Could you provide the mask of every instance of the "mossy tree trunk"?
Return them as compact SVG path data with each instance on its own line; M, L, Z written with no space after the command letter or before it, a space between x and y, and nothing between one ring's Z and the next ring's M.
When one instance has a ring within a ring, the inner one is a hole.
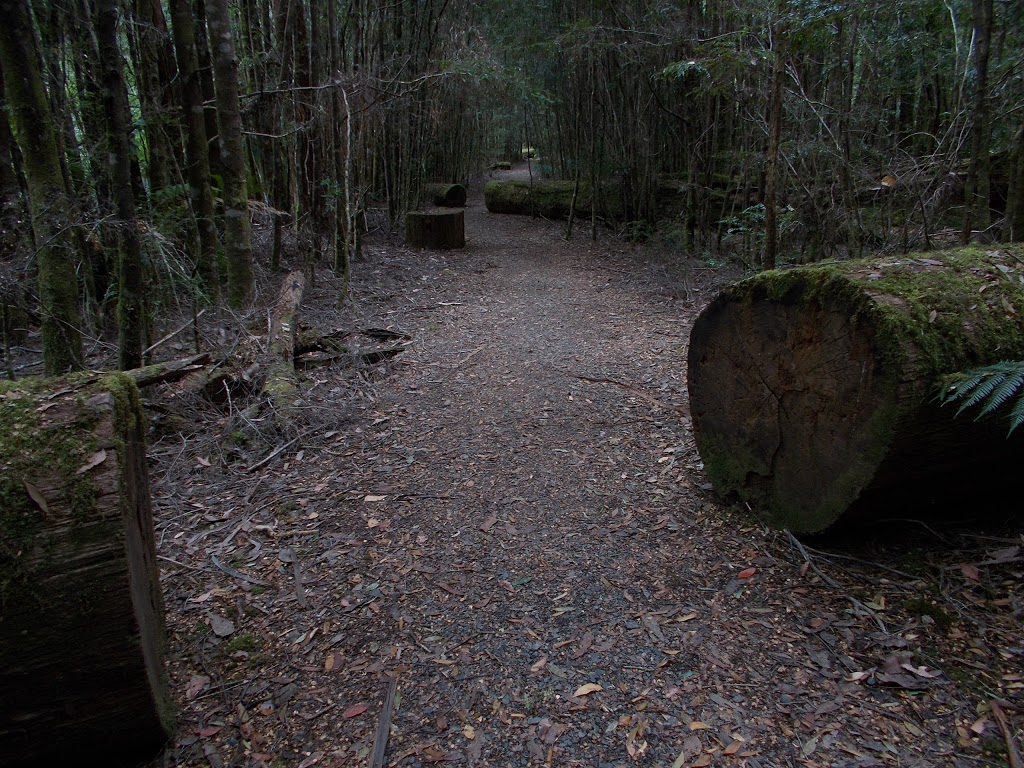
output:
M406 216L406 241L409 246L417 248L446 249L456 249L465 247L464 210L455 208L439 208L424 212L409 212Z
M986 469L995 479L1010 461L1019 473L1024 435L1007 441L1004 420L976 423L937 406L936 395L943 374L1008 358L1024 359L1024 289L1019 281L1024 248L1001 251L963 250L897 258L883 258L763 273L723 291L697 319L689 341L689 387L694 433L708 476L719 493L740 496L774 524L800 532L817 532L895 491L935 499L949 483L983 488Z
M219 295L219 281L217 265L218 251L218 240L214 216L215 210L210 178L209 146L204 114L204 107L195 42L197 36L189 0L169 0L179 79L185 138L186 172L190 201L198 232L198 247L194 251L196 270L212 296Z
M97 42L102 73L103 102L107 125L107 156L108 174L112 184L118 254L118 286L117 319L120 369L125 370L141 367L145 335L142 254L131 175L131 143L132 125L127 91L117 33L118 0L98 0L96 20Z
M210 0L207 8L209 33L214 64L219 126L220 160L223 172L223 192L225 215L225 257L228 301L235 307L243 307L251 300L253 291L253 258L245 163L239 102L238 67L228 8L227 0Z
M173 710L162 660L165 650L164 612L155 550L144 435L146 421L135 384L121 373L102 377L79 375L73 379L40 382L32 388L5 386L0 414L0 464L0 655L0 764L11 766L69 765L94 752L110 765L138 764L153 756L172 733Z
M54 123L40 71L28 0L0 0L0 69L3 73L7 103L14 133L21 155L29 193L29 204L37 249L38 287L42 325L43 362L46 373L52 375L80 369L83 363L81 324L75 252L70 213L75 207L65 187Z

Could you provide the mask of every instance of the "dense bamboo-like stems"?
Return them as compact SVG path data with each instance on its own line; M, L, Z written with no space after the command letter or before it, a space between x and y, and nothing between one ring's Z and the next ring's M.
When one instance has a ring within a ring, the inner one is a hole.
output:
M199 80L198 61L195 45L196 32L189 0L170 0L170 5L180 86L185 137L186 174L189 187L189 196L198 233L198 248L193 249L196 270L212 297L219 294L219 281L217 264L218 240L214 217L215 211L210 179L210 170L202 91Z
M131 120L127 91L117 33L118 0L98 0L96 22L98 49L102 74L104 105L107 121L107 159L112 186L118 245L118 292L117 317L120 369L127 370L141 366L145 324L144 320L143 277L141 247L131 177Z
M220 158L223 171L223 193L225 216L225 256L228 300L234 307L242 307L251 300L253 289L253 264L250 221L238 86L238 70L227 0L208 0L208 23L215 74L219 126Z
M38 59L28 0L0 0L0 68L3 72L5 92L14 132L21 155L28 188L32 224L37 245L38 285L42 327L43 358L46 374L53 375L80 369L83 363L80 310L70 214L74 207L65 187L54 124L38 64Z
M147 173L150 194L158 192L171 183L175 167L181 164L180 140L173 83L176 72L173 53L162 5L158 0L134 0L135 18L137 25L137 81L141 111L145 125L146 147L148 151Z

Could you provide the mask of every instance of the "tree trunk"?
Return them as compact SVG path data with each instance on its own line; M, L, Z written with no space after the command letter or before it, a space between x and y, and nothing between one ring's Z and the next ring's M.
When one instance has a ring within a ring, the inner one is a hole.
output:
M784 63L781 35L777 24L773 36L774 60L770 103L769 130L765 178L765 238L763 256L761 262L762 269L769 270L775 268L778 245L777 209L778 159L781 140Z
M294 363L294 356L299 318L299 312L305 289L305 276L300 272L293 272L286 276L273 312L267 354L262 362L267 374L263 390L270 402L275 422L282 432L293 429L296 412L296 402L300 396L299 382Z
M425 212L410 212L406 214L406 243L413 248L453 249L465 247L464 214L462 209L440 208Z
M0 516L0 762L6 766L73 765L86 753L102 754L106 764L134 765L152 757L172 733L172 705L162 661L165 650L163 607L155 549L144 437L145 420L136 386L124 375L81 378L29 390L8 389L0 419L0 433L5 435L0 458L6 468L0 483L5 501Z
M174 166L179 162L180 143L177 118L174 111L177 101L171 84L176 74L163 8L159 0L135 0L135 13L138 24L138 81L140 105L144 121L148 154L147 173L151 193L158 192L172 182Z
M697 319L689 341L689 388L694 432L707 474L720 494L738 494L776 525L801 532L823 531L849 512L865 511L898 490L916 494L917 503L941 493L945 481L978 488L1006 467L997 460L1007 458L1017 464L1005 477L1018 477L1021 440L1006 441L1006 422L976 423L939 408L935 400L942 375L1003 359L1024 358L1020 318L1024 312L1024 290L1017 280L1024 248L1005 251L955 251L898 259L883 258L763 273L723 291Z
M971 153L965 192L965 214L962 240L964 244L969 243L974 230L987 230L991 222L990 197L990 164L989 149L991 130L988 103L988 74L993 11L993 0L973 0L974 34L974 103L971 130Z
M207 131L204 119L203 96L199 79L198 62L195 45L196 34L189 0L170 0L175 49L180 83L186 150L187 179L191 203L198 231L198 250L195 254L196 269L212 297L219 294L219 282L217 266L218 238L214 219L215 211L210 179Z
M225 214L225 254L228 300L234 307L243 307L251 300L253 289L253 262L251 232L238 86L238 70L227 0L208 0L208 25L215 71L219 124L220 160L223 171L223 194Z
M1005 239L1012 242L1024 242L1024 125L1016 133L1011 179L1007 204L1005 231Z
M48 376L82 368L81 314L78 297L76 262L69 214L73 209L72 201L65 188L54 124L38 65L39 59L27 0L0 0L0 69L3 73L7 103L16 140L20 149L29 193L29 203L37 251L39 301L42 318L42 337L44 368Z
M102 75L104 110L106 114L109 176L112 183L116 234L118 242L118 288L117 319L120 369L125 370L141 367L145 327L144 316L142 252L131 180L131 118L121 56L117 36L118 0L98 0L96 19L98 50Z

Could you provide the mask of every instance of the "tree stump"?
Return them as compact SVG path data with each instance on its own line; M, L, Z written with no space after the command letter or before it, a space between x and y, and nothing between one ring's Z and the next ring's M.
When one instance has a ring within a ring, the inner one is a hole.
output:
M466 189L463 185L455 183L451 184L443 183L432 183L425 185L425 191L426 195L434 205L445 207L465 207L467 200L467 193Z
M464 213L462 209L441 208L429 211L411 212L406 214L406 240L408 245L415 248L452 249L465 247Z
M981 487L982 478L997 479L1013 466L1015 478L1024 457L1024 434L1007 439L1006 416L977 422L940 407L935 399L942 375L1004 359L1024 359L1022 266L1024 247L993 250L972 249L824 265L763 273L724 290L700 315L689 338L689 387L694 433L707 474L719 494L740 496L773 524L799 532L818 532L892 498L937 499L958 486Z
M71 765L90 753L100 754L105 765L133 765L153 756L171 735L173 715L162 659L165 647L163 604L156 561L144 437L146 422L134 381L120 373L101 377L92 374L55 381L49 380L0 388L0 501L0 765Z

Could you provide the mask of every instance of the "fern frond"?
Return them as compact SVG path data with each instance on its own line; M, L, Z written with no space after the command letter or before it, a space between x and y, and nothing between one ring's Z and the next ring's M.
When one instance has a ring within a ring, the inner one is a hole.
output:
M980 403L988 397L1003 380L1003 375L999 372L988 371L981 379L971 391L965 391L963 395L967 395L967 399L961 404L957 411L957 415L974 406Z
M943 389L939 396L940 401L945 404L958 400L963 400L955 414L958 415L970 408L981 405L977 420L995 411L1016 397L1016 401L1010 415L1011 433L1024 422L1024 361L1002 361L995 364L962 372L946 378Z
M1024 382L1024 371L1020 371L1015 374L1003 378L987 398L977 417L979 419L992 412L1019 393Z
M1018 397L1010 414L1010 426L1008 436L1014 432L1021 424L1024 424L1024 393Z

